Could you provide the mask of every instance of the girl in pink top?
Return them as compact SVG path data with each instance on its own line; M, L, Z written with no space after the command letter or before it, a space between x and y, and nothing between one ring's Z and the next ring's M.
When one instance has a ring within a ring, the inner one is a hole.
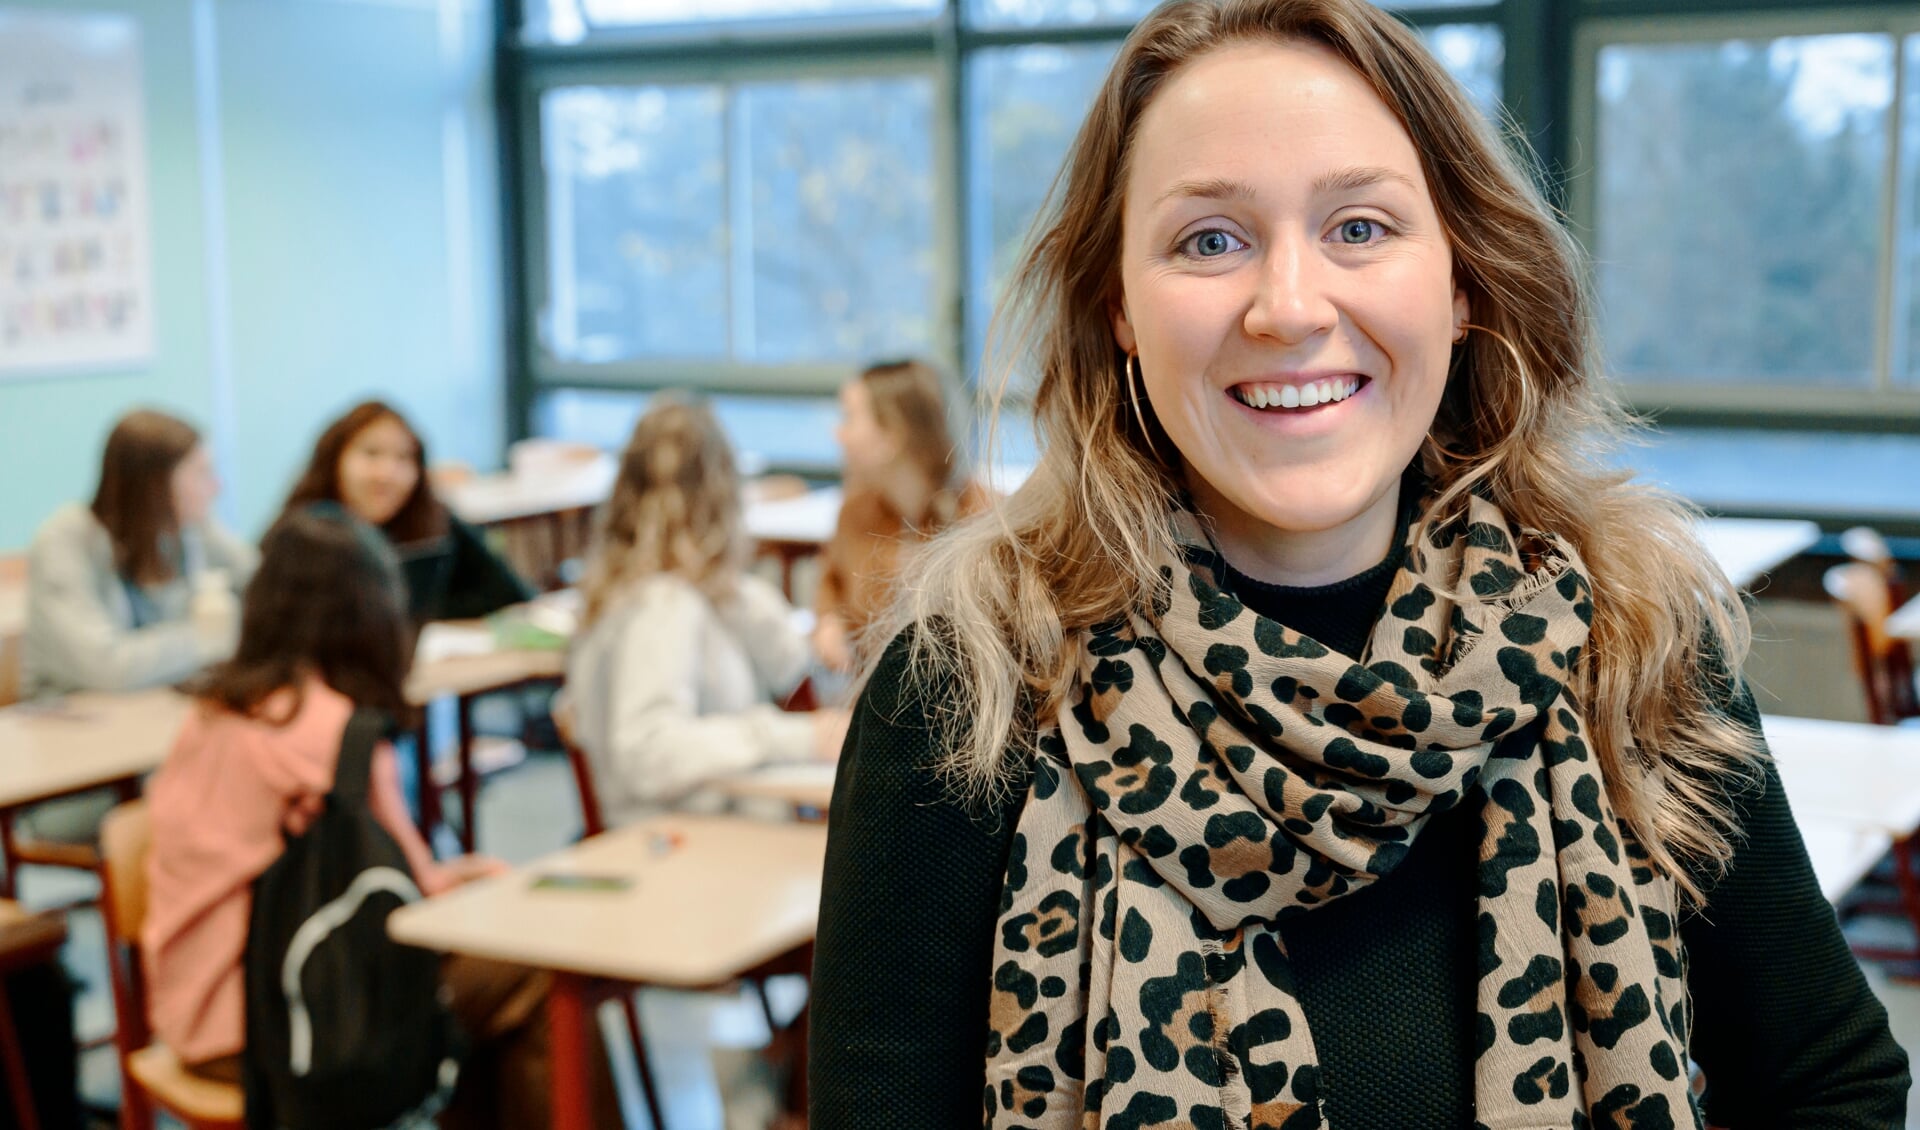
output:
M200 702L147 791L153 828L148 867L150 909L141 938L153 1030L194 1072L236 1080L245 1027L244 966L252 883L284 850L283 833L304 831L331 788L343 731L356 705L377 708L400 720L412 714L401 691L412 656L406 590L393 553L378 534L332 505L295 511L284 518L265 539L262 563L245 596L240 644L233 659L210 672L195 692ZM512 1044L512 1059L534 1058L540 1067L462 1072L461 1090L533 1079L535 1094L458 1096L441 1124L456 1125L461 1110L482 1112L471 1125L544 1126L544 978L494 963L449 961L442 972L458 1018L478 1041L477 1058L488 1056L487 1042ZM408 816L392 748L384 744L375 755L369 799L374 815L404 851L419 887L428 897L502 866L481 856L436 862Z

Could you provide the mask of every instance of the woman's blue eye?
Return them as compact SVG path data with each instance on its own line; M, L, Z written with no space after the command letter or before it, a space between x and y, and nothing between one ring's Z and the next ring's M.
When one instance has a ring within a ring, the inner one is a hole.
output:
M1375 234L1381 227L1376 221L1365 219L1354 219L1343 222L1339 230L1341 241L1348 244L1364 244L1372 241Z
M1190 236L1185 244L1189 253L1201 258L1219 257L1242 246L1241 242L1228 232L1218 229L1209 229Z

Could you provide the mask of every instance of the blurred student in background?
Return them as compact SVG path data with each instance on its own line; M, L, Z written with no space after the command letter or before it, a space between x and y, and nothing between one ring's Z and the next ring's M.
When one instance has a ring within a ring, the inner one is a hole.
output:
M774 586L746 572L741 486L732 451L715 418L703 403L663 393L640 420L625 451L612 496L604 508L583 583L584 611L568 666L566 692L573 736L593 767L599 802L608 826L630 823L668 807L710 807L717 802L700 794L704 783L767 763L835 757L845 730L845 712L784 713L776 705L803 677L808 655L805 641L793 624L792 610Z
M452 515L435 494L427 473L427 454L418 433L394 407L372 399L359 404L328 426L316 442L310 462L286 502L286 512L317 501L339 502L361 520L379 529L398 551L410 596L409 604L414 622L482 617L533 597L531 587L487 547L481 533Z
M178 682L232 652L238 618L238 597L256 566L257 552L214 521L211 507L221 488L210 455L193 426L158 411L137 410L120 419L108 437L95 496L90 505L70 504L56 511L39 529L28 555L27 625L23 642L22 691L28 698L84 690L123 691Z
M840 390L842 421L835 434L843 452L845 499L833 538L825 550L816 600L815 649L829 668L846 672L854 667L854 646L863 630L885 608L903 551L987 506L987 492L967 478L960 451L949 426L945 391L938 370L924 361L908 360L874 364Z
M333 505L292 510L268 533L260 571L246 598L241 637L234 659L214 669L196 691L197 704L147 791L152 823L148 916L142 939L153 1029L192 1073L237 1082L245 1039L244 966L253 883L284 851L283 833L301 834L330 790L347 723L357 707L377 709L400 721L410 712L402 691L412 652L405 589L393 551L376 532ZM441 973L454 1015L473 1043L452 1105L441 1117L442 1127L544 1127L549 1111L545 974L475 959L449 958ZM496 861L471 855L437 863L408 816L392 747L382 744L374 759L367 801L377 821L402 849L419 889L429 897L505 868ZM595 1107L617 1126L610 1079L603 1077Z

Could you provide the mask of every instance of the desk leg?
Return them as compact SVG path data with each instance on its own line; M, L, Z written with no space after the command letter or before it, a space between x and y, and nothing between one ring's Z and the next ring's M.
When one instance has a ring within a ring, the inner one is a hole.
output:
M592 1130L590 1067L588 1057L593 1052L588 1025L594 1022L590 986L583 977L555 971L547 1003L547 1013L550 1030L552 1130Z
M416 778L418 794L418 820L422 835L431 851L436 830L441 820L439 791L433 776L432 729L428 721L428 711L423 707L414 741L417 774Z
M461 841L464 851L470 854L476 850L477 836L477 803L478 781L472 763L474 736L472 716L472 697L462 695L458 700L458 761L459 773L458 788L462 806Z
M14 826L17 810L0 811L0 898L13 898L17 867L15 853Z

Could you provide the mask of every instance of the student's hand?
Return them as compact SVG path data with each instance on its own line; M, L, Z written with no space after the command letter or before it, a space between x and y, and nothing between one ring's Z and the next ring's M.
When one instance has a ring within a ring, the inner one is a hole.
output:
M837 760L845 741L850 721L850 712L843 708L828 708L812 711L814 756L817 760L828 761Z
M295 798L290 804L283 818L282 825L285 835L292 839L306 834L325 806L325 794L309 793Z
M819 617L812 638L813 647L821 662L831 670L841 672L851 670L852 658L849 637L844 619L836 613L828 612Z
M432 874L422 884L424 892L429 896L441 894L473 881L505 874L511 869L505 862L492 857L471 853L436 863Z

